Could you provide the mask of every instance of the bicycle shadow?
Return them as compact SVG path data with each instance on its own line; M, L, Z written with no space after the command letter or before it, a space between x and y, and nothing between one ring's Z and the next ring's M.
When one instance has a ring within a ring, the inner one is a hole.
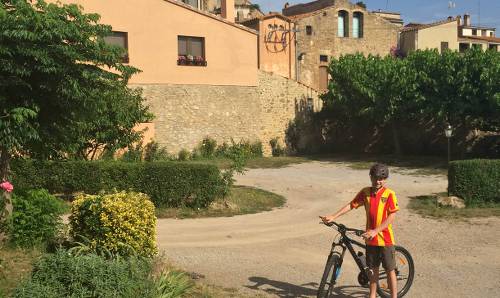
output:
M315 297L317 293L318 282L313 282L299 285L295 285L290 283L270 279L263 277L254 277L249 277L249 281L255 283L254 285L246 285L245 287L255 290L263 291L269 294L284 298L293 297ZM366 297L368 294L368 290L360 287L361 286L339 286L334 289L334 296L341 298L351 298Z

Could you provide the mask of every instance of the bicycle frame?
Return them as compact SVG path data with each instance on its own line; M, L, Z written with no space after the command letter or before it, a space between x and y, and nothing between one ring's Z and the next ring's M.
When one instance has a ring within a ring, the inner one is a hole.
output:
M354 250L353 244L365 250L367 246L359 242L350 238L346 235L346 231L338 231L341 233L341 237L338 242L333 241L330 254L335 253L335 248L338 246L342 247L342 252L340 256L340 262L342 265L346 250L348 250L355 261L360 271L364 274L366 274L365 270L367 269L366 264L363 264L360 258L357 254L355 248ZM368 278L367 274L365 278Z

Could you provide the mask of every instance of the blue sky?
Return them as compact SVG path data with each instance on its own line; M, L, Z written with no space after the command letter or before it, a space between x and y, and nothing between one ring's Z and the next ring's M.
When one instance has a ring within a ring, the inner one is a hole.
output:
M449 0L363 0L369 11L379 9L398 12L401 13L405 24L410 22L427 23L444 19L450 15L455 16L470 13L473 25L478 25L479 19L479 10L480 12L480 23L482 26L497 27L497 36L500 36L500 0L455 0L455 8L449 9L448 6ZM311 2L313 0L251 0L252 3L259 4L263 12L274 11L280 12L285 2L292 4ZM354 3L360 0L350 0Z

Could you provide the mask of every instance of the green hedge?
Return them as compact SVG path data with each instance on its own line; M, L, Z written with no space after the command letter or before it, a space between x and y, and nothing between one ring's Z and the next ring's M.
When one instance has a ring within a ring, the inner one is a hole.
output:
M141 163L110 161L44 161L16 160L12 162L13 183L15 187L27 189L40 188L48 189L52 193L65 194L69 195L79 191L89 194L97 194L102 190L106 191L119 190L131 190L147 194L157 207L173 207L186 206L196 208L208 206L219 194L223 186L218 168L212 165L174 162L147 162Z
M9 235L9 241L14 245L20 247L29 248L41 244L45 244L55 238L63 223L61 217L65 210L63 202L51 195L43 188L38 190L30 190L26 193L21 193L18 191L12 195L13 208L13 212L7 226L7 230Z
M450 193L464 199L467 205L475 205L490 202L500 203L500 159L492 160L477 159L473 160L468 160L454 161L450 163L448 174L448 185Z

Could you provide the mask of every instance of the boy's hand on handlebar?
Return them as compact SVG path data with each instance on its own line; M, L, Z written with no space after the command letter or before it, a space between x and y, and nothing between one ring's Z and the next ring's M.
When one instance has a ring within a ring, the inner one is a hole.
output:
M370 240L376 236L377 236L378 233L374 230L369 230L367 231L361 235L364 238Z
M319 216L319 217L322 221L325 225L326 224L330 223L334 221L334 217L332 216Z

